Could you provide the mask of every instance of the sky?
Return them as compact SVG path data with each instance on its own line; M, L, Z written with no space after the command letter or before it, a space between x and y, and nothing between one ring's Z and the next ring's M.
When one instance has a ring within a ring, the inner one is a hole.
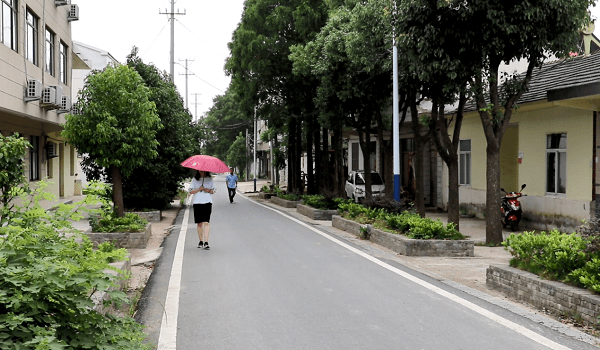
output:
M175 67L175 83L180 94L186 99L186 84L185 67L187 58L188 74L188 107L193 117L204 115L212 105L213 98L224 93L229 85L230 79L224 72L224 63L229 54L228 44L241 19L244 0L176 0L174 13L185 13L185 15L175 15L175 51L174 55ZM162 70L170 73L170 16L162 13L171 13L171 0L72 0L71 4L79 5L79 20L72 22L72 36L73 40L107 51L119 62L124 63L133 46L139 47L138 54L145 63L152 63Z
M231 40L232 34L240 22L243 9L244 0L175 0L175 13L186 13L175 17L175 83L180 93L186 101L186 91L185 60L188 60L188 82L187 106L194 118L203 116L211 107L216 96L224 94L230 82L230 77L226 76L223 68L226 58L230 55L227 45ZM106 51L123 64L134 45L138 47L140 56L145 63L152 63L162 70L170 73L170 16L161 13L171 13L171 0L165 0L71 0L79 6L79 21L72 22L72 39ZM598 20L594 34L600 38L600 7L591 8L592 16Z

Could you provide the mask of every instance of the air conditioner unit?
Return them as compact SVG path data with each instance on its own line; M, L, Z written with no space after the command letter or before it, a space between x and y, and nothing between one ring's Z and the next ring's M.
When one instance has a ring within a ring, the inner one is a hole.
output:
M49 85L49 87L54 88L56 93L55 106L59 108L61 107L62 100L63 94L63 90L62 86L56 85Z
M58 151L58 144L57 144L53 142L47 142L46 145L47 158L49 159L54 158L59 156Z
M27 84L24 89L24 100L27 102L33 101L41 99L42 95L42 84L39 80L33 79L28 79Z
M57 104L56 95L56 89L53 87L51 87L50 86L43 89L42 98L42 103L45 105L54 106Z
M55 5L55 6L59 6L68 5L68 0L56 0L54 1Z
M70 97L68 96L62 96L61 99L61 105L58 111L60 113L66 113L71 111L71 104Z
M69 8L69 11L67 16L67 20L70 21L74 21L79 20L79 9L78 5L71 4Z

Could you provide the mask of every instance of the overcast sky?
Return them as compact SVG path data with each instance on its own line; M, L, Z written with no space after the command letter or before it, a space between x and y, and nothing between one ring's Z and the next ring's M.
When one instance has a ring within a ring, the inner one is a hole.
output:
M213 97L224 93L230 82L223 69L225 60L229 54L227 46L241 18L244 0L176 0L175 11L187 14L175 16L175 82L181 95L185 98L185 59L189 59L188 66L189 73L195 74L188 76L188 107L192 114L202 116L212 105ZM124 63L133 46L138 46L140 56L144 62L155 64L158 68L170 72L170 27L168 15L160 14L171 11L171 0L72 0L73 4L79 5L79 21L72 22L72 36L74 40L108 51L120 62ZM600 10L594 6L591 13L596 19L600 18ZM598 21L594 35L600 38L600 22Z

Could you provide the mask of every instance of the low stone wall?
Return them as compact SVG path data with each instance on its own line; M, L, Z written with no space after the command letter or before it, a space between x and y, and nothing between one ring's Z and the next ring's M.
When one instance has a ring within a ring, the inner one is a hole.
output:
M116 248L145 248L147 243L151 236L151 223L148 224L143 232L132 232L123 233L119 232L111 233L105 233L91 232L91 228L84 233L91 239L95 246L101 243L108 241L112 241Z
M508 265L490 265L486 273L486 282L489 287L500 291L509 296L511 296L541 308L543 307L558 313L567 313L573 315L580 315L582 319L591 323L597 324L600 313L600 296L584 289L567 285L560 282L544 280L532 273L513 268Z
M271 198L276 196L276 194L274 193L270 193L260 192L259 194L259 198L264 199L271 199Z
M147 220L149 222L160 222L161 220L161 211L157 210L155 211L135 212L126 212L129 213L133 213L138 215L143 219Z
M298 203L301 203L301 201L291 201L275 196L271 198L271 200L273 203L286 208L296 208Z
M400 254L408 256L425 256L448 257L474 257L474 242L470 240L437 240L431 239L427 240L417 239L412 239L400 234L395 234L372 228L369 230L370 236L370 240L375 243L386 247Z
M115 310L114 305L104 307L103 302L104 300L108 300L108 296L109 296L107 292L96 292L90 297L94 303L94 310L104 314L106 313L110 313ZM113 275L129 275L131 272L131 257L132 256L128 255L125 261L121 261L109 264L113 267L121 270L121 274L111 269L108 269L103 272ZM127 278L122 278L117 281L118 285L115 287L111 287L110 290L114 290L117 289L121 291L126 291L129 281Z
M332 220L332 215L337 215L340 213L336 210L322 210L318 209L305 205L301 204L297 204L297 211L298 213L308 217L313 220Z
M366 226L370 241L390 249L398 253L408 256L429 256L462 257L474 257L474 242L470 240L427 240L411 239L399 234L393 234L374 228L370 225L363 225L353 221L337 216L333 216L332 226L353 234L360 236L360 228Z
M346 219L338 215L332 215L332 226L352 234L359 236L361 235L360 229L366 227L366 226L351 220Z

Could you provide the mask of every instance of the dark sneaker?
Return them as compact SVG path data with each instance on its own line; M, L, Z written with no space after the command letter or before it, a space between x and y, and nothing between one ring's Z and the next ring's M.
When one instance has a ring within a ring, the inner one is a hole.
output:
M209 250L210 248L209 244L207 243L209 242L205 242L204 244L204 248L205 250Z
M198 245L198 248L202 248L204 246L204 242L202 241L200 241Z

